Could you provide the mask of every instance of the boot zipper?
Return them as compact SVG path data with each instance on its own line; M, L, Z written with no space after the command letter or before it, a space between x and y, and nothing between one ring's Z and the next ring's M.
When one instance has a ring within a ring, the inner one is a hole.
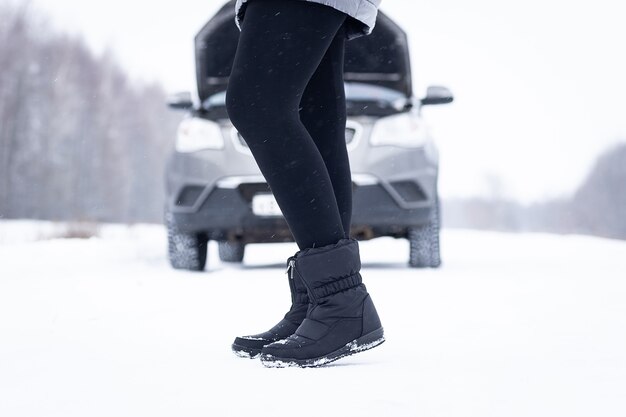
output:
M300 281L302 281L306 288L309 296L313 302L313 304L317 304L317 299L305 279L304 279L300 276ZM300 275L295 268L295 260L291 260L290 263L291 273L291 277L293 280L293 275L294 271Z
M290 290L291 295L292 307L296 302L295 285L294 281L292 277L287 277L290 279L288 279ZM291 267L291 260L289 260L289 262L286 273L289 273L289 271Z
M287 273L291 272L290 275L290 279L293 280L293 269L295 266L295 260L293 259L289 259L289 260L286 272Z

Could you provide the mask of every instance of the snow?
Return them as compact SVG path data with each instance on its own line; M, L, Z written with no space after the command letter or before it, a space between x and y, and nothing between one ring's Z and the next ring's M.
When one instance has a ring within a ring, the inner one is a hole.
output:
M36 227L27 222L0 222L0 416L14 417L237 416L474 416L487 417L624 416L626 412L626 243L590 237L492 233L446 229L442 237L444 267L438 270L417 270L406 268L408 241L382 238L360 243L364 280L374 299L385 328L385 344L318 369L268 369L255 360L239 358L229 350L234 337L265 330L280 320L290 303L285 261L298 248L292 243L248 246L243 266L219 262L216 242L210 242L208 271L201 273L173 271L165 258L165 234L161 226L104 226L98 238L37 240Z

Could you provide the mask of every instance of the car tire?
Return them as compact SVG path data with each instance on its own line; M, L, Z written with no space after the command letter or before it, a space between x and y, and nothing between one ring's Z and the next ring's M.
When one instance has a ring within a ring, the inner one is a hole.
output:
M407 229L407 236L410 246L409 266L415 268L436 268L441 265L440 246L440 209L439 198L435 198L435 206L434 206L427 224Z
M220 241L218 243L218 247L219 257L221 261L226 262L240 263L243 261L245 250L245 244L241 243L234 243L230 242Z
M207 253L208 239L206 235L198 233L191 233L181 232L174 223L170 214L166 215L166 223L168 235L168 253L171 266L175 269L194 271L203 271L205 267L207 259Z

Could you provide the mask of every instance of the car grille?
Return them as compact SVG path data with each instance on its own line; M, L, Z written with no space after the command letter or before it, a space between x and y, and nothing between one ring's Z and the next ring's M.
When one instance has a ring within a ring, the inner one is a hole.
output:
M241 196L248 202L252 202L253 198L256 194L263 193L271 193L271 189L267 183L242 183L237 187Z
M346 145L350 144L354 141L356 134L356 129L351 127L347 127L345 130ZM238 140L240 145L246 148L249 148L242 135L237 131L237 138Z

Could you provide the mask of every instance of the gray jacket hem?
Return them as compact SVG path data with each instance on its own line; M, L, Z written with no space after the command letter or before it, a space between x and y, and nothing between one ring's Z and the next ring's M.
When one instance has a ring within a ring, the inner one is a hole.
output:
M368 35L372 32L375 26L378 9L381 0L356 0L350 1L328 0L293 0L296 1L308 1L329 6L347 14L349 18L346 24L346 38L349 40ZM235 24L241 32L241 25L244 19L246 4L251 0L237 0L235 7Z

